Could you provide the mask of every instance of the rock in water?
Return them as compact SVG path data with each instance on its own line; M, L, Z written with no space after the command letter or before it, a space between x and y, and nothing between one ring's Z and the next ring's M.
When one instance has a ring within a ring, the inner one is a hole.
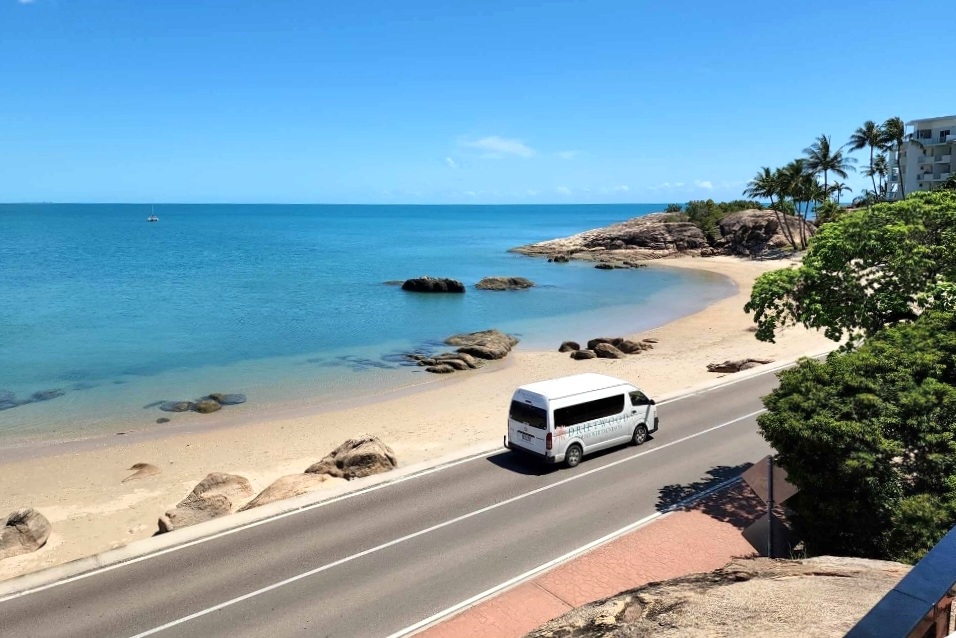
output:
M595 346L594 351L598 358L619 359L626 358L626 354L614 346L608 343L600 343Z
M37 511L31 508L22 508L9 514L0 526L0 560L36 551L46 543L51 531L51 525L47 519Z
M518 339L494 329L476 332L454 335L446 339L445 343L449 345L460 346L457 351L479 359L488 359L492 360L504 358L517 343Z
M137 463L128 468L135 473L122 480L123 484L128 481L145 478L159 474L161 470L157 466L147 463Z
M165 401L158 406L160 410L168 412L184 412L189 411L193 408L194 404L189 401Z
M406 280L402 285L402 290L416 292L441 293L465 293L465 287L460 281L447 278L435 278L427 276Z
M393 451L374 435L360 435L343 443L324 458L307 469L305 473L316 474L325 474L350 480L392 470L397 466L397 459Z
M559 352L572 352L580 350L580 346L577 342L571 341L564 341L559 347Z
M606 270L610 270L614 269L614 267L611 263L602 262L595 265L594 268L599 269Z
M223 405L235 405L245 403L247 399L245 394L234 394L212 393L207 397Z
M238 511L243 511L264 505L304 494L336 482L340 480L325 474L297 474L281 477L271 484L251 501Z
M220 410L222 406L219 402L209 398L205 399L201 399L193 405L193 410L198 413L207 414Z
M521 277L487 277L480 280L475 286L477 289L501 291L506 290L515 290L533 287L535 283L528 279Z
M173 509L167 511L158 521L159 533L163 533L216 518L230 513L236 504L251 497L254 492L248 480L241 476L224 473L211 473L197 485L190 494Z
M171 421L170 419L165 417L161 417L156 420L156 423L159 424L167 423Z
M30 402L40 402L49 400L63 396L66 392L61 389L49 389L51 390L46 390L35 392L30 396Z

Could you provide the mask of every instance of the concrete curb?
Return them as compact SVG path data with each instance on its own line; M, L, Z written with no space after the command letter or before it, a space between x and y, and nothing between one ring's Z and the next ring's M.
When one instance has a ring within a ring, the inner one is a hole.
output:
M238 512L216 519L157 536L133 542L125 546L0 582L0 602L12 599L51 587L58 584L72 581L197 544L301 512L330 504L489 455L497 451L504 451L501 442L497 442L472 446L433 460L398 468L391 473L358 479L328 490L313 492L242 512ZM797 360L793 359L777 363L773 368L759 368L735 374L732 379L716 379L685 390L667 395L657 401L659 405L694 396L792 366ZM811 356L817 359L830 351Z

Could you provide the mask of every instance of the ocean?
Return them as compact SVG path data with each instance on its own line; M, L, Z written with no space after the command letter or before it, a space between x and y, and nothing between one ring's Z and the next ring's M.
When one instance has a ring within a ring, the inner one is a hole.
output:
M698 310L734 292L733 284L721 276L659 268L602 271L581 263L556 264L507 252L510 247L568 235L665 208L660 204L517 206L176 205L0 204L0 407L32 396L47 398L0 411L0 444L13 446L42 441L81 439L127 429L162 429L156 418L199 421L203 415L160 413L157 401L195 399L212 392L245 393L249 401L222 411L247 417L305 405L327 405L438 380L417 367L401 366L392 355L419 349L439 349L439 341L452 334L496 327L521 337L520 349L554 349L563 341L649 329ZM465 295L410 294L386 282L424 275L458 278L470 288ZM501 292L475 290L472 284L489 275L530 277L538 285L530 290ZM160 222L146 223L151 210Z

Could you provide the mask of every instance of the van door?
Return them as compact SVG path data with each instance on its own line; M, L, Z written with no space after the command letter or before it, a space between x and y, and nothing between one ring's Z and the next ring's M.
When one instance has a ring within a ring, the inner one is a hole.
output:
M645 424L649 432L654 429L654 420L655 412L654 403L641 391L636 389L629 392L630 404L630 412L632 416L630 432L628 434L629 437L633 435L633 430L640 424Z
M516 395L510 405L508 425L508 440L510 444L542 456L547 456L548 411L545 407L534 405L530 402L523 401Z

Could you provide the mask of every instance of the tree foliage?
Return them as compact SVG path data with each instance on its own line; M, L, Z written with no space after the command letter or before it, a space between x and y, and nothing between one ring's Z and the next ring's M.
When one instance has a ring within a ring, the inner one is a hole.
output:
M671 203L673 204L668 204L664 212L669 213L681 213L683 209L683 204Z
M823 330L828 338L838 341L848 338L850 346L884 328L905 320L911 320L926 308L951 308L956 298L956 191L918 192L901 201L877 204L867 209L844 213L831 223L825 224L814 237L799 268L768 272L757 278L745 311L754 313L758 339L773 342L776 329L787 325L798 324Z
M781 373L779 387L763 400L769 411L758 418L761 433L778 452L778 461L801 492L787 502L794 511L794 521L810 553L859 556L914 562L930 549L956 522L956 313L930 310L913 323L887 328L850 353L832 353L826 362L803 360L794 368Z
M719 221L728 214L746 209L763 209L763 205L759 201L741 200L736 200L728 202L715 202L711 199L706 200L696 200L688 202L684 207L683 212L687 219L701 229L711 242L718 241L721 237L718 225Z

